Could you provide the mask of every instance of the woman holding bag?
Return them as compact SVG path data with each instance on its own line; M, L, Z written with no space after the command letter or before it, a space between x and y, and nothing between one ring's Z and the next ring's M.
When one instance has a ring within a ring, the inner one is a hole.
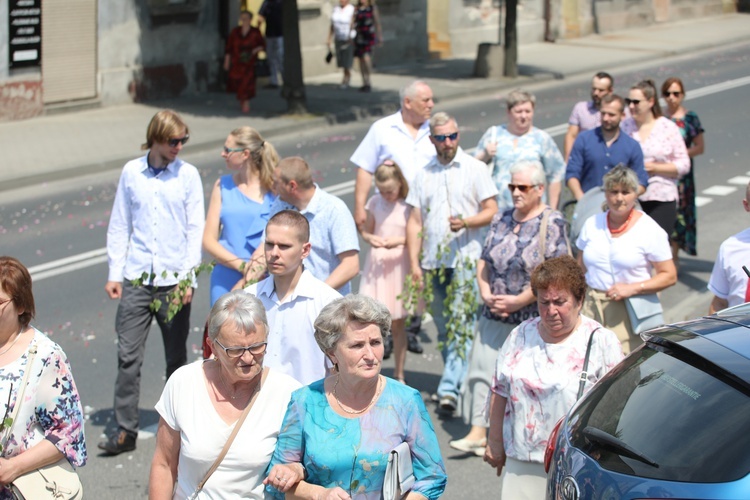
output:
M149 496L150 500L219 498L224 499L264 499L262 479L273 452L283 417L292 392L301 385L286 375L262 366L266 350L268 327L265 310L260 300L238 289L219 298L211 309L208 326L209 339L215 358L198 361L177 370L169 379L156 408L160 415L155 452L150 475ZM290 469L300 475L294 481L302 478L302 468Z
M27 269L16 258L0 256L0 402L0 411L4 411L3 420L9 416L14 421L8 426L2 425L2 457L0 461L0 499L16 499L9 486L16 481L15 487L22 487L18 479L24 476L42 490L46 490L43 478L27 474L39 468L59 462L70 471L68 464L78 467L86 465L87 455L84 433L84 420L78 392L65 354L59 346L30 324L35 312L31 278ZM23 489L26 498L45 498ZM80 483L74 473L70 472L74 487L80 488ZM70 488L68 484L60 483L61 487Z
M584 224L576 244L580 251L578 258L586 272L586 281L589 287L583 313L615 332L622 343L623 351L627 354L642 343L628 315L625 301L634 296L654 295L676 283L676 273L667 233L648 215L635 208L638 185L637 176L632 169L619 165L603 176L603 184L608 210L589 218Z

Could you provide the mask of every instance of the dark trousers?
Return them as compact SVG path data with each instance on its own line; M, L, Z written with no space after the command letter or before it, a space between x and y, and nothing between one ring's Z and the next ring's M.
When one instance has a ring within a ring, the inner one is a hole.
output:
M116 421L121 429L134 433L138 432L138 412L141 370L144 358L146 341L154 316L161 330L167 367L165 372L168 379L175 370L187 363L187 352L186 345L189 329L190 304L184 305L171 321L166 321L168 306L167 294L174 286L158 287L147 286L135 287L125 279L121 299L117 311L115 327L118 339L118 373L115 386L114 407ZM150 305L156 297L162 301L162 307L155 313L150 309Z

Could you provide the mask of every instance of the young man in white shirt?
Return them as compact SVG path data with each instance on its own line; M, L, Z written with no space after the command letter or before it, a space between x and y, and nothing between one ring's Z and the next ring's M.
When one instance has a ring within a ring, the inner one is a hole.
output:
M304 267L303 262L310 254L311 249L309 224L304 215L294 210L284 210L272 216L266 226L264 246L265 259L270 276L262 281L249 286L244 290L260 299L266 309L269 328L267 351L264 360L265 365L289 375L305 385L325 377L330 364L314 339L314 321L325 305L342 296L337 291L315 277Z
M200 175L195 167L177 158L189 136L188 127L176 112L164 109L153 117L147 129L147 142L141 147L148 150L147 155L128 162L123 168L115 198L107 234L107 248L109 272L105 290L111 300L120 299L115 322L118 344L118 373L115 385L114 409L118 432L97 446L111 456L134 450L138 429L138 409L140 386L140 371L144 358L146 340L154 317L161 329L165 350L167 378L187 361L186 343L189 332L189 319L193 288L189 287L183 292L181 309L169 322L167 318L170 301L167 295L201 263L201 244L205 218L203 189ZM150 309L154 299L162 300L161 308L155 312ZM141 286L134 286L131 281L143 278Z

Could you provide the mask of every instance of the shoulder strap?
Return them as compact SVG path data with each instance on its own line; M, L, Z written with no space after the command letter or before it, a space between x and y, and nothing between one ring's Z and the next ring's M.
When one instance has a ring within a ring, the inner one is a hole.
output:
M540 255L542 261L546 260L545 253L546 255L547 233L548 225L551 209L545 207L541 220L539 232L540 236L539 240L540 244Z
M588 371L588 367L592 345L593 337L596 332L601 327L597 327L597 328L593 330L588 340L586 352L583 366L582 371L580 376L580 380L578 392L576 400L580 399L583 393L584 388L587 381Z
M9 438L14 424L22 403L32 366L34 360L37 352L37 348L36 344L33 344L34 340L32 339L32 344L29 349L27 365L24 374L13 411L10 417L12 421L10 426L6 430L2 439L2 450L5 451L7 442ZM10 394L12 395L12 384Z
M197 491L202 490L205 484L218 467L226 455L241 427L254 404L260 394L261 387L253 397L241 415L228 439L220 453L197 487ZM266 373L264 371L261 375L261 381L258 382L262 384L265 380Z

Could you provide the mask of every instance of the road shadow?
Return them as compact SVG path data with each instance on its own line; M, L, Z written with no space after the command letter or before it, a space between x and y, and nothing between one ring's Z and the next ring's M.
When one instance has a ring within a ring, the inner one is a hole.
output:
M117 432L118 428L112 407L105 409L100 409L88 415L89 418L87 422L89 425L100 428L100 433L109 436ZM139 425L141 429L157 426L160 418L159 414L155 410L139 409ZM98 450L93 441L87 444L89 450ZM102 452L97 455L104 458L110 455ZM97 444L99 441L99 435L97 435L95 441ZM92 437L89 434L89 439Z
M706 289L708 282L707 280L699 277L698 275L709 276L713 268L714 262L709 260L693 258L684 258L680 260L680 265L678 273L678 281L693 290L697 290L702 291Z

